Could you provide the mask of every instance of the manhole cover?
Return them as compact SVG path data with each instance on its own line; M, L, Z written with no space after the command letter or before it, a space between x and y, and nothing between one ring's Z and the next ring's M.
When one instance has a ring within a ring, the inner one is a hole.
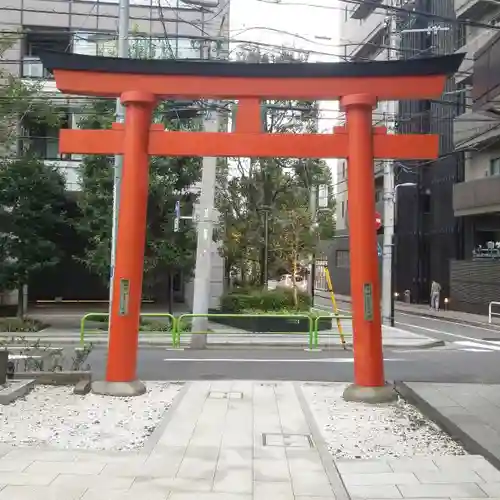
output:
M314 443L311 435L307 434L287 434L267 433L263 433L263 446L277 447L300 448L314 448Z
M240 392L223 392L213 391L209 393L209 398L214 399L242 399L244 395Z

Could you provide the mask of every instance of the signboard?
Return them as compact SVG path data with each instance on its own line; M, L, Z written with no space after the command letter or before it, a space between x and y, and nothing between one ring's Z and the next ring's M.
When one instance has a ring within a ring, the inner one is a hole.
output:
M373 292L371 283L366 283L363 285L364 307L364 319L367 321L373 321Z
M375 227L377 232L382 226L382 218L380 213L376 212L375 213Z
M120 290L119 313L120 316L124 316L128 314L129 308L130 283L130 280L126 279L120 279Z

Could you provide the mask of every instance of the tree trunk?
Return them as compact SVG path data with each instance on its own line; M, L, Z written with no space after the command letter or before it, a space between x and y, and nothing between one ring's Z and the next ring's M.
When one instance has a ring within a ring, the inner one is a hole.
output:
M17 312L17 317L23 320L24 316L24 286L19 284L17 292L18 297Z

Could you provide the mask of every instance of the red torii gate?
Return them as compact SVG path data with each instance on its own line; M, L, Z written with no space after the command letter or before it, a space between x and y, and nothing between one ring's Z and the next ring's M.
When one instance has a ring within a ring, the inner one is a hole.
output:
M51 52L40 53L44 66L54 74L57 87L62 93L91 96L120 97L126 109L125 124L114 124L111 130L62 130L60 134L60 153L124 154L111 317L106 382L93 387L97 392L116 395L138 394L145 391L136 374L139 318L141 301L148 187L148 155L234 157L347 158L349 163L348 189L349 205L351 287L353 316L355 384L346 391L345 398L377 402L394 397L385 384L381 334L380 296L376 242L373 167L373 159L432 159L438 156L438 137L434 135L387 135L385 128L372 128L372 110L379 100L430 99L440 97L448 76L456 72L463 58L463 54L403 61L378 61L358 63L254 64L211 61L134 60ZM260 107L261 101L270 99L339 100L346 113L346 127L336 127L333 134L271 134L263 132ZM167 99L237 99L238 105L235 133L183 132L165 131L161 125L151 125L152 113L158 100Z

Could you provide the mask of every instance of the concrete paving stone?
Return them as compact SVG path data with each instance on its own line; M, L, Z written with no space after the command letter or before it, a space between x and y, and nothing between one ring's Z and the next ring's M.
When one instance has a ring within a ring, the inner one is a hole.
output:
M183 478L206 479L213 479L215 472L217 464L217 460L206 460L194 458L184 458L179 468L177 473L177 477Z
M237 447L234 448L230 447L226 447L222 446L219 453L218 463L218 467L242 467L251 468L253 459L253 451L251 447L243 447L245 448Z
M101 473L105 466L103 463L85 462L47 462L35 461L24 472L35 475L40 474L49 474L53 473L57 474L96 475ZM122 466L126 464L119 464Z
M486 464L490 467L486 467L479 469L475 471L477 475L481 477L481 479L485 482L500 482L500 471L492 466L491 464Z
M487 496L492 498L497 497L495 498L500 498L500 482L488 482L486 483L482 483L480 484L480 488L485 492Z
M73 487L63 488L51 486L16 486L10 485L0 490L0 500L80 500L87 487ZM111 500L108 496L105 500ZM102 499L102 490L100 499Z
M288 464L291 476L312 473L316 471L323 471L324 469L323 465L319 456L317 456L313 459L299 458L288 458Z
M399 499L403 497L400 491L397 487L393 485L359 486L352 486L346 485L347 490L352 500L357 499Z
M437 456L433 457L433 461L438 466L439 470L474 470L474 471L486 468L490 465L485 458L479 455L467 455L451 456Z
M338 469L341 474L345 474L380 473L393 472L393 470L387 461L383 460L337 460L335 463Z
M31 460L22 460L20 459L16 460L0 459L0 472L23 472L27 467L34 462Z
M59 474L51 484L52 485L58 487L66 487L70 488L73 486L77 487L81 486L85 486L88 488L99 488L104 490L123 489L128 489L134 481L134 478L120 477L113 477L102 475L86 475L64 474Z
M264 447L261 442L259 446L255 446L253 453L255 459L286 459L287 455L287 450L283 447Z
M336 498L333 495L329 497L321 496L323 497L315 496L295 496L295 500L326 500L330 499L334 500Z
M404 498L424 498L428 497L435 498L452 498L480 498L486 496L481 488L477 484L469 483L455 483L451 484L413 484L399 485L398 487Z
M254 491L253 500L294 500L294 495L291 483L283 482L254 482Z
M334 493L328 478L323 470L322 472L309 473L305 475L296 476L292 477L293 490L295 495L300 496L330 496Z
M179 461L176 459L170 462L169 457L155 457L144 463L133 463L129 464L125 463L122 464L118 463L107 464L101 473L103 475L114 477L175 477L179 467Z
M439 471L437 464L429 457L402 457L397 459L388 459L387 462L391 469L395 472L410 472L415 473L421 471Z
M342 474L342 479L346 485L360 486L377 485L393 485L416 484L419 482L417 478L413 473L403 472L395 473L397 472L380 472L378 473L372 473Z
M144 487L142 490L119 489L106 491L103 496L103 489L89 489L81 498L81 500L136 500L143 498L146 500L166 500L170 494L170 492ZM32 500L40 500L41 497L34 498ZM66 498L61 497L61 500L66 500ZM51 500L49 499L44 499L45 500Z
M19 448L11 451L4 456L3 459L10 460L19 460L42 461L51 461L49 462L58 461L63 462L76 461L77 453L62 450L60 451L43 451L30 448Z
M255 459L253 464L254 468L254 477L255 481L267 481L274 482L285 481L290 482L290 474L287 460L271 459Z
M23 472L0 472L0 484L8 485L25 486L47 486L57 477L57 473L31 474Z
M82 453L84 452L75 454L75 462L91 462L108 464L111 463L125 463L129 464L134 463L140 464L145 462L149 456L145 453L139 454L140 453L118 452L113 454L107 453ZM37 457L36 461L40 461ZM52 461L58 461L57 459Z
M420 483L427 484L433 484L442 483L446 484L455 483L479 483L483 481L481 477L475 472L471 470L463 470L460 469L456 470L441 470L437 472L435 471L424 471L416 472L415 475L418 479Z
M147 485L153 488L163 489L174 492L176 491L187 492L211 492L213 480L180 478L179 477L173 478L152 478L154 479L137 477L134 483L134 487L139 487L145 485Z
M252 500L252 495L242 494L220 493L199 493L195 494L189 493L172 493L168 498L171 500Z
M213 491L220 492L231 493L248 494L252 493L253 485L253 477L251 468L237 468L239 469L223 468L219 467L216 472L213 488Z

